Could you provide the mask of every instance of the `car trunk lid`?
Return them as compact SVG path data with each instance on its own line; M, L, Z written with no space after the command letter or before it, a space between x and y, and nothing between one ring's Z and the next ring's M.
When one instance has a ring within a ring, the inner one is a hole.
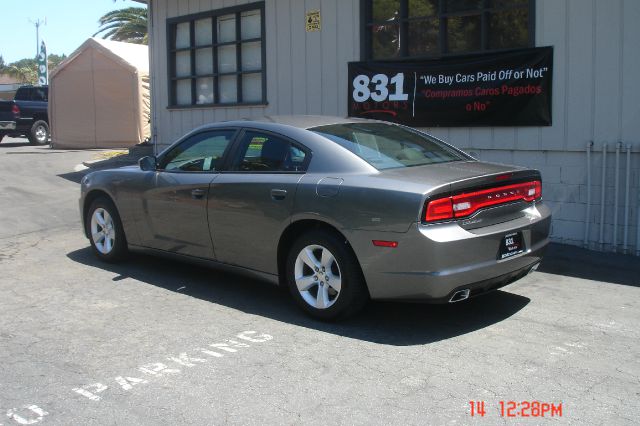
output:
M488 198L495 197L491 202L498 202L495 198L505 197L507 201L481 208L467 216L454 219L464 228L469 230L504 222L524 216L524 210L530 202L523 200L509 200L509 196L516 199L519 189L517 185L525 182L540 181L540 174L537 170L507 165L474 161L452 162L407 168L388 170L384 172L386 178L411 182L411 186L423 186L424 201L420 217L424 222L425 216L425 209L428 203L434 200L478 192ZM500 188L499 192L495 192L495 188Z

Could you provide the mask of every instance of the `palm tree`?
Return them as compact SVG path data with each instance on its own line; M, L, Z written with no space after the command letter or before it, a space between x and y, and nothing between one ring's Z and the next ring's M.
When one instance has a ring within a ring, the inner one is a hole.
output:
M102 38L140 44L147 44L148 40L147 13L147 9L143 7L131 7L108 12L99 19L100 28L93 36L103 33Z

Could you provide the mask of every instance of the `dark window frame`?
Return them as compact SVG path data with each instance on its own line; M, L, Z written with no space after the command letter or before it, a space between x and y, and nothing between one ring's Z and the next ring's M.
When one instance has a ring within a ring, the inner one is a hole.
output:
M246 106L267 105L266 54L265 3L262 1L171 18L166 20L167 59L168 109L187 109L221 107ZM241 13L259 9L261 20L260 38L241 40ZM248 74L261 74L262 96L260 101L242 102L242 76ZM261 42L261 69L242 71L242 43ZM234 41L217 43L217 18L226 15L235 14L236 24L236 37ZM236 71L220 73L218 71L218 48L227 45L236 45ZM236 75L237 102L220 103L219 98L219 76ZM196 103L196 82L197 78L213 78L214 94L214 103ZM195 21L208 18L212 18L212 43L208 45L195 45ZM196 49L212 48L213 73L208 74L195 74ZM176 52L190 51L191 72L189 76L176 77L175 58ZM191 104L177 104L177 81L191 79ZM189 23L189 47L183 48L175 48L175 36L177 24Z
M528 8L528 47L535 47L535 10L536 0L528 0L528 6L520 4L498 7L489 7L491 0L483 0L483 5L480 9L452 12L446 12L446 0L438 0L438 11L435 16L409 17L409 0L400 0L400 17L399 22L401 39L407 40L409 32L408 27L409 22L427 19L439 20L438 41L438 52L433 54L413 56L409 54L407 42L401 43L399 56L394 58L374 59L372 49L371 26L383 23L374 21L372 15L373 9L372 0L360 0L360 49L362 61L394 61L410 59L430 59L448 56L498 52L512 50L512 48L502 49L488 49L488 16L491 12L523 9ZM447 46L447 18L456 17L477 16L481 16L481 46L479 50L460 52L450 52Z

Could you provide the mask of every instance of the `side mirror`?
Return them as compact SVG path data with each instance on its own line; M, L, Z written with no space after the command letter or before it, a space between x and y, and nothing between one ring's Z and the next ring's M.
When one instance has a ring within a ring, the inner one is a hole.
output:
M152 156L147 156L140 158L138 162L140 169L144 171L155 171L157 168L157 164L156 157Z

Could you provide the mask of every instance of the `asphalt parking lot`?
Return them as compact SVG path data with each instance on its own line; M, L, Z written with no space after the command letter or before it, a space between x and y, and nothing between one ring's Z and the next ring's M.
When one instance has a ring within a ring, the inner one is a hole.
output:
M29 424L86 425L229 424L537 424L550 421L572 424L637 424L640 413L640 264L636 257L595 253L559 245L552 246L540 270L509 286L484 297L457 304L441 306L415 304L371 303L362 315L343 323L325 324L306 318L283 292L256 280L181 263L139 255L120 265L98 263L81 231L77 202L81 172L74 172L75 165L99 155L99 151L60 151L5 139L0 148L0 425ZM538 415L530 418L501 416L501 400L506 412L511 400L521 404L509 413ZM484 406L486 414L471 413L471 401L476 409Z

